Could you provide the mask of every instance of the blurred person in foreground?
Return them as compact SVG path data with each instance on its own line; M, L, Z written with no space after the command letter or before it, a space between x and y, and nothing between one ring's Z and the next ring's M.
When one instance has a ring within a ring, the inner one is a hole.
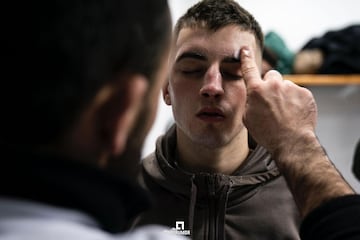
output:
M163 0L141 1L95 0L33 1L8 1L2 5L2 34L3 40L2 51L3 75L1 101L1 124L0 143L2 155L0 173L0 239L176 239L159 227L148 227L125 233L133 217L150 205L146 193L128 177L136 173L143 141L153 121L160 89L166 76L171 32L171 20L167 2Z

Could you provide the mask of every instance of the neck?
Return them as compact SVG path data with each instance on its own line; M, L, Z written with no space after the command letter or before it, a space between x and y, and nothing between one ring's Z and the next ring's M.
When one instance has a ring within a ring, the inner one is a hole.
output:
M217 147L211 147L192 142L192 141L183 134L178 132L177 137L178 163L181 168L187 171L196 173L200 172L219 173L230 175L236 171L241 165L249 154L248 137L246 128L228 143Z

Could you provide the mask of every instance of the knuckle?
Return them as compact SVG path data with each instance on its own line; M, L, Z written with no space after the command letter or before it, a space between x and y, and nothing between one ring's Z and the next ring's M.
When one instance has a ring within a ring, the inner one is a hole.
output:
M246 75L252 74L252 73L257 71L256 67L252 65L245 65L244 67L243 65L242 72L245 76Z
M268 80L282 80L282 76L278 71L274 70L270 70L265 74L264 78L266 78Z
M254 93L261 93L262 91L263 85L259 83L253 83L252 85L248 87L248 90L251 94L251 92Z

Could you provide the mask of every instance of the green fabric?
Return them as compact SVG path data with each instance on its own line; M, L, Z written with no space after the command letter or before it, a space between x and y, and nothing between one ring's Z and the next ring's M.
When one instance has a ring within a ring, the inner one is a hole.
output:
M296 54L291 51L290 51L283 39L276 33L272 31L269 31L265 36L264 42L266 47L270 49L278 58L278 60L276 68L280 73L285 74L289 74L293 73L293 66L295 55Z

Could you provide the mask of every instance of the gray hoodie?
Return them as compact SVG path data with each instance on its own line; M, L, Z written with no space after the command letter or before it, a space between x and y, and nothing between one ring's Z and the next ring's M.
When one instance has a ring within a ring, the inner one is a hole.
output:
M269 153L262 146L256 146L239 169L232 175L201 173L196 174L185 172L178 168L176 164L176 132L174 126L163 136L158 139L155 152L144 159L142 163L142 173L141 180L145 188L149 190L154 200L154 208L140 215L134 225L157 224L168 226L173 233L185 235L190 235L192 239L252 239L256 240L299 239L298 231L300 223L300 217L293 199L284 179L279 172Z

